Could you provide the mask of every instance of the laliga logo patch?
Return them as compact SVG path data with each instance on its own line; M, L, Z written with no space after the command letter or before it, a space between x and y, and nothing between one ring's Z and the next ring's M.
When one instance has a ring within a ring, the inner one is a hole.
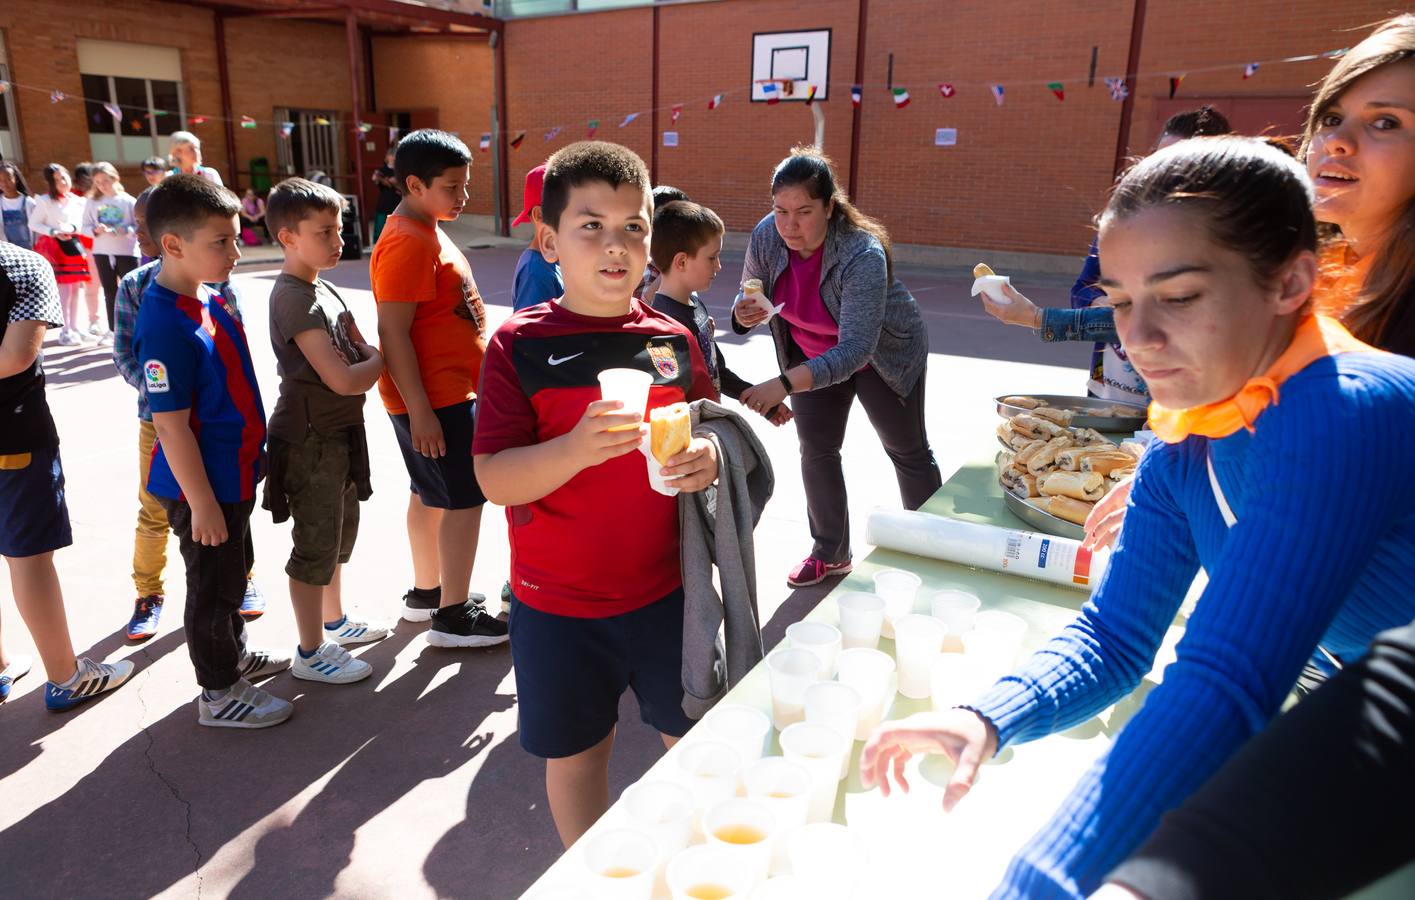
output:
M145 388L148 393L164 393L170 391L170 386L166 366L161 362L155 359L146 361L143 366Z
M656 346L651 342L647 342L646 348L650 358L658 372L665 378L671 380L677 378L679 371L679 367L676 353L671 345Z

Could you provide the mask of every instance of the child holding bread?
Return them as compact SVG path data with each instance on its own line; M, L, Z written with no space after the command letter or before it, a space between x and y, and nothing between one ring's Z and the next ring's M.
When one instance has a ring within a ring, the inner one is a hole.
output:
M477 478L489 500L506 507L512 551L510 637L517 686L520 743L526 751L546 759L546 787L552 815L565 847L573 843L608 808L608 768L621 694L632 687L643 717L670 747L693 723L683 712L682 661L683 600L677 501L650 487L649 466L685 493L702 490L716 480L718 464L712 443L689 435L682 408L659 414L660 408L717 395L697 341L683 326L632 297L648 260L651 218L649 174L642 160L629 149L602 142L580 142L558 151L547 162L542 195L543 253L561 266L566 292L558 303L538 305L514 314L494 334L486 351L473 449ZM652 374L646 413L663 421L655 430L661 462L639 452L647 429L641 411L600 399L599 372L625 368Z

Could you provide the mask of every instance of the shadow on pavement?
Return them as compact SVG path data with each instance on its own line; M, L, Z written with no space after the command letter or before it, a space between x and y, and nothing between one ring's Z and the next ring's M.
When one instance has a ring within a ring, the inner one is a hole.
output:
M112 361L112 347L90 344L65 347L52 343L45 345L43 352L43 366L47 386L60 387L94 382L118 377L118 372Z

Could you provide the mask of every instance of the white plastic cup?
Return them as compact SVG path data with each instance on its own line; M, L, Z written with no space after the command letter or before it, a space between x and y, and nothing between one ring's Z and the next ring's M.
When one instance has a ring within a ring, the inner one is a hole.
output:
M885 569L874 575L875 592L884 600L886 605L882 633L883 637L894 638L894 621L914 611L915 600L922 581L918 575L901 570Z
M813 786L807 821L816 822L831 821L840 780L841 758L849 752L850 743L832 728L821 723L801 722L790 726L781 732L780 741L784 758L798 763L810 773Z
M842 648L847 649L860 648L877 649L885 613L885 601L876 594L864 592L849 592L840 596L837 601L842 637Z
M853 897L857 885L870 866L868 848L862 838L843 825L828 822L807 824L788 837L788 856L793 874L807 874L832 886L835 897Z
M602 831L592 835L587 841L583 851L583 860L587 870L586 883L591 895L599 900L650 900L659 861L659 849L657 844L647 833L631 828L621 828Z
M684 747L678 756L679 769L683 784L693 796L695 815L700 817L718 803L736 794L739 772L741 768L740 755L730 745L720 741L706 740L692 743Z
M789 625L786 629L785 634L789 647L808 650L813 653L821 660L822 666L820 677L825 680L835 676L836 658L842 647L842 635L841 630L827 623L814 621L800 621Z
M932 594L930 602L932 615L944 623L950 635L959 635L974 628L975 618L981 606L981 600L974 594L959 590L941 590Z
M742 779L747 797L770 809L776 817L778 838L774 845L772 872L786 871L786 852L783 838L807 822L813 788L811 773L798 763L781 757L766 757L743 770Z
M804 719L804 695L807 688L822 678L822 665L820 659L811 651L798 648L784 648L772 652L767 658L772 706L772 719L776 729L781 730Z
M702 720L703 729L711 739L727 743L739 752L741 765L746 766L763 756L772 726L771 718L765 713L755 708L737 704L720 704L712 709Z
M661 872L671 857L688 845L691 839L695 802L692 793L684 786L669 781L645 780L633 784L624 791L621 800L629 825L647 834L656 841L659 851L657 872Z
M927 699L930 694L930 667L934 658L941 654L946 627L941 621L929 615L909 614L895 621L896 641L896 658L898 669L898 691L909 699Z
M858 728L862 701L860 694L855 688L837 681L821 681L807 689L805 697L805 721L825 724L841 735L847 741L847 750L841 760L840 779L846 778L856 732Z
M930 678L930 693L932 708L937 711L946 710L974 700L990 684L985 680L985 674L967 654L943 653L936 657L931 665Z
M1019 639L1007 634L977 628L962 635L961 639L964 649L963 656L968 659L980 674L980 677L989 682L994 681L1010 673L1015 665L1019 646Z
M642 370L623 368L613 368L600 371L598 375L602 400L619 400L623 404L622 413L638 413L642 419L645 414L649 392L654 379L652 375ZM614 427L611 431L624 431L636 429L638 424Z
M852 687L860 694L862 702L858 726L855 735L855 740L865 740L882 721L893 701L896 663L889 655L878 650L861 648L843 650L838 659L839 681Z
M707 845L720 847L731 854L736 864L748 873L754 886L768 878L774 844L779 834L779 826L774 814L769 808L751 799L733 798L718 804L704 817L704 832Z
M708 897L717 897L723 900L745 900L754 886L747 872L737 865L732 855L718 846L701 845L688 848L680 853L669 863L666 879L672 900L701 900Z

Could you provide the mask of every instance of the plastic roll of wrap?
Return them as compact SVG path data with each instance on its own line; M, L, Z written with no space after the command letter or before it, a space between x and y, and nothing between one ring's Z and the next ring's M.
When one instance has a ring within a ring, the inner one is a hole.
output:
M877 509L870 513L867 524L867 541L879 547L982 569L1021 576L1090 592L1099 581L1109 557L1109 549L1093 552L1081 548L1080 542L1072 539L967 522L916 511Z

